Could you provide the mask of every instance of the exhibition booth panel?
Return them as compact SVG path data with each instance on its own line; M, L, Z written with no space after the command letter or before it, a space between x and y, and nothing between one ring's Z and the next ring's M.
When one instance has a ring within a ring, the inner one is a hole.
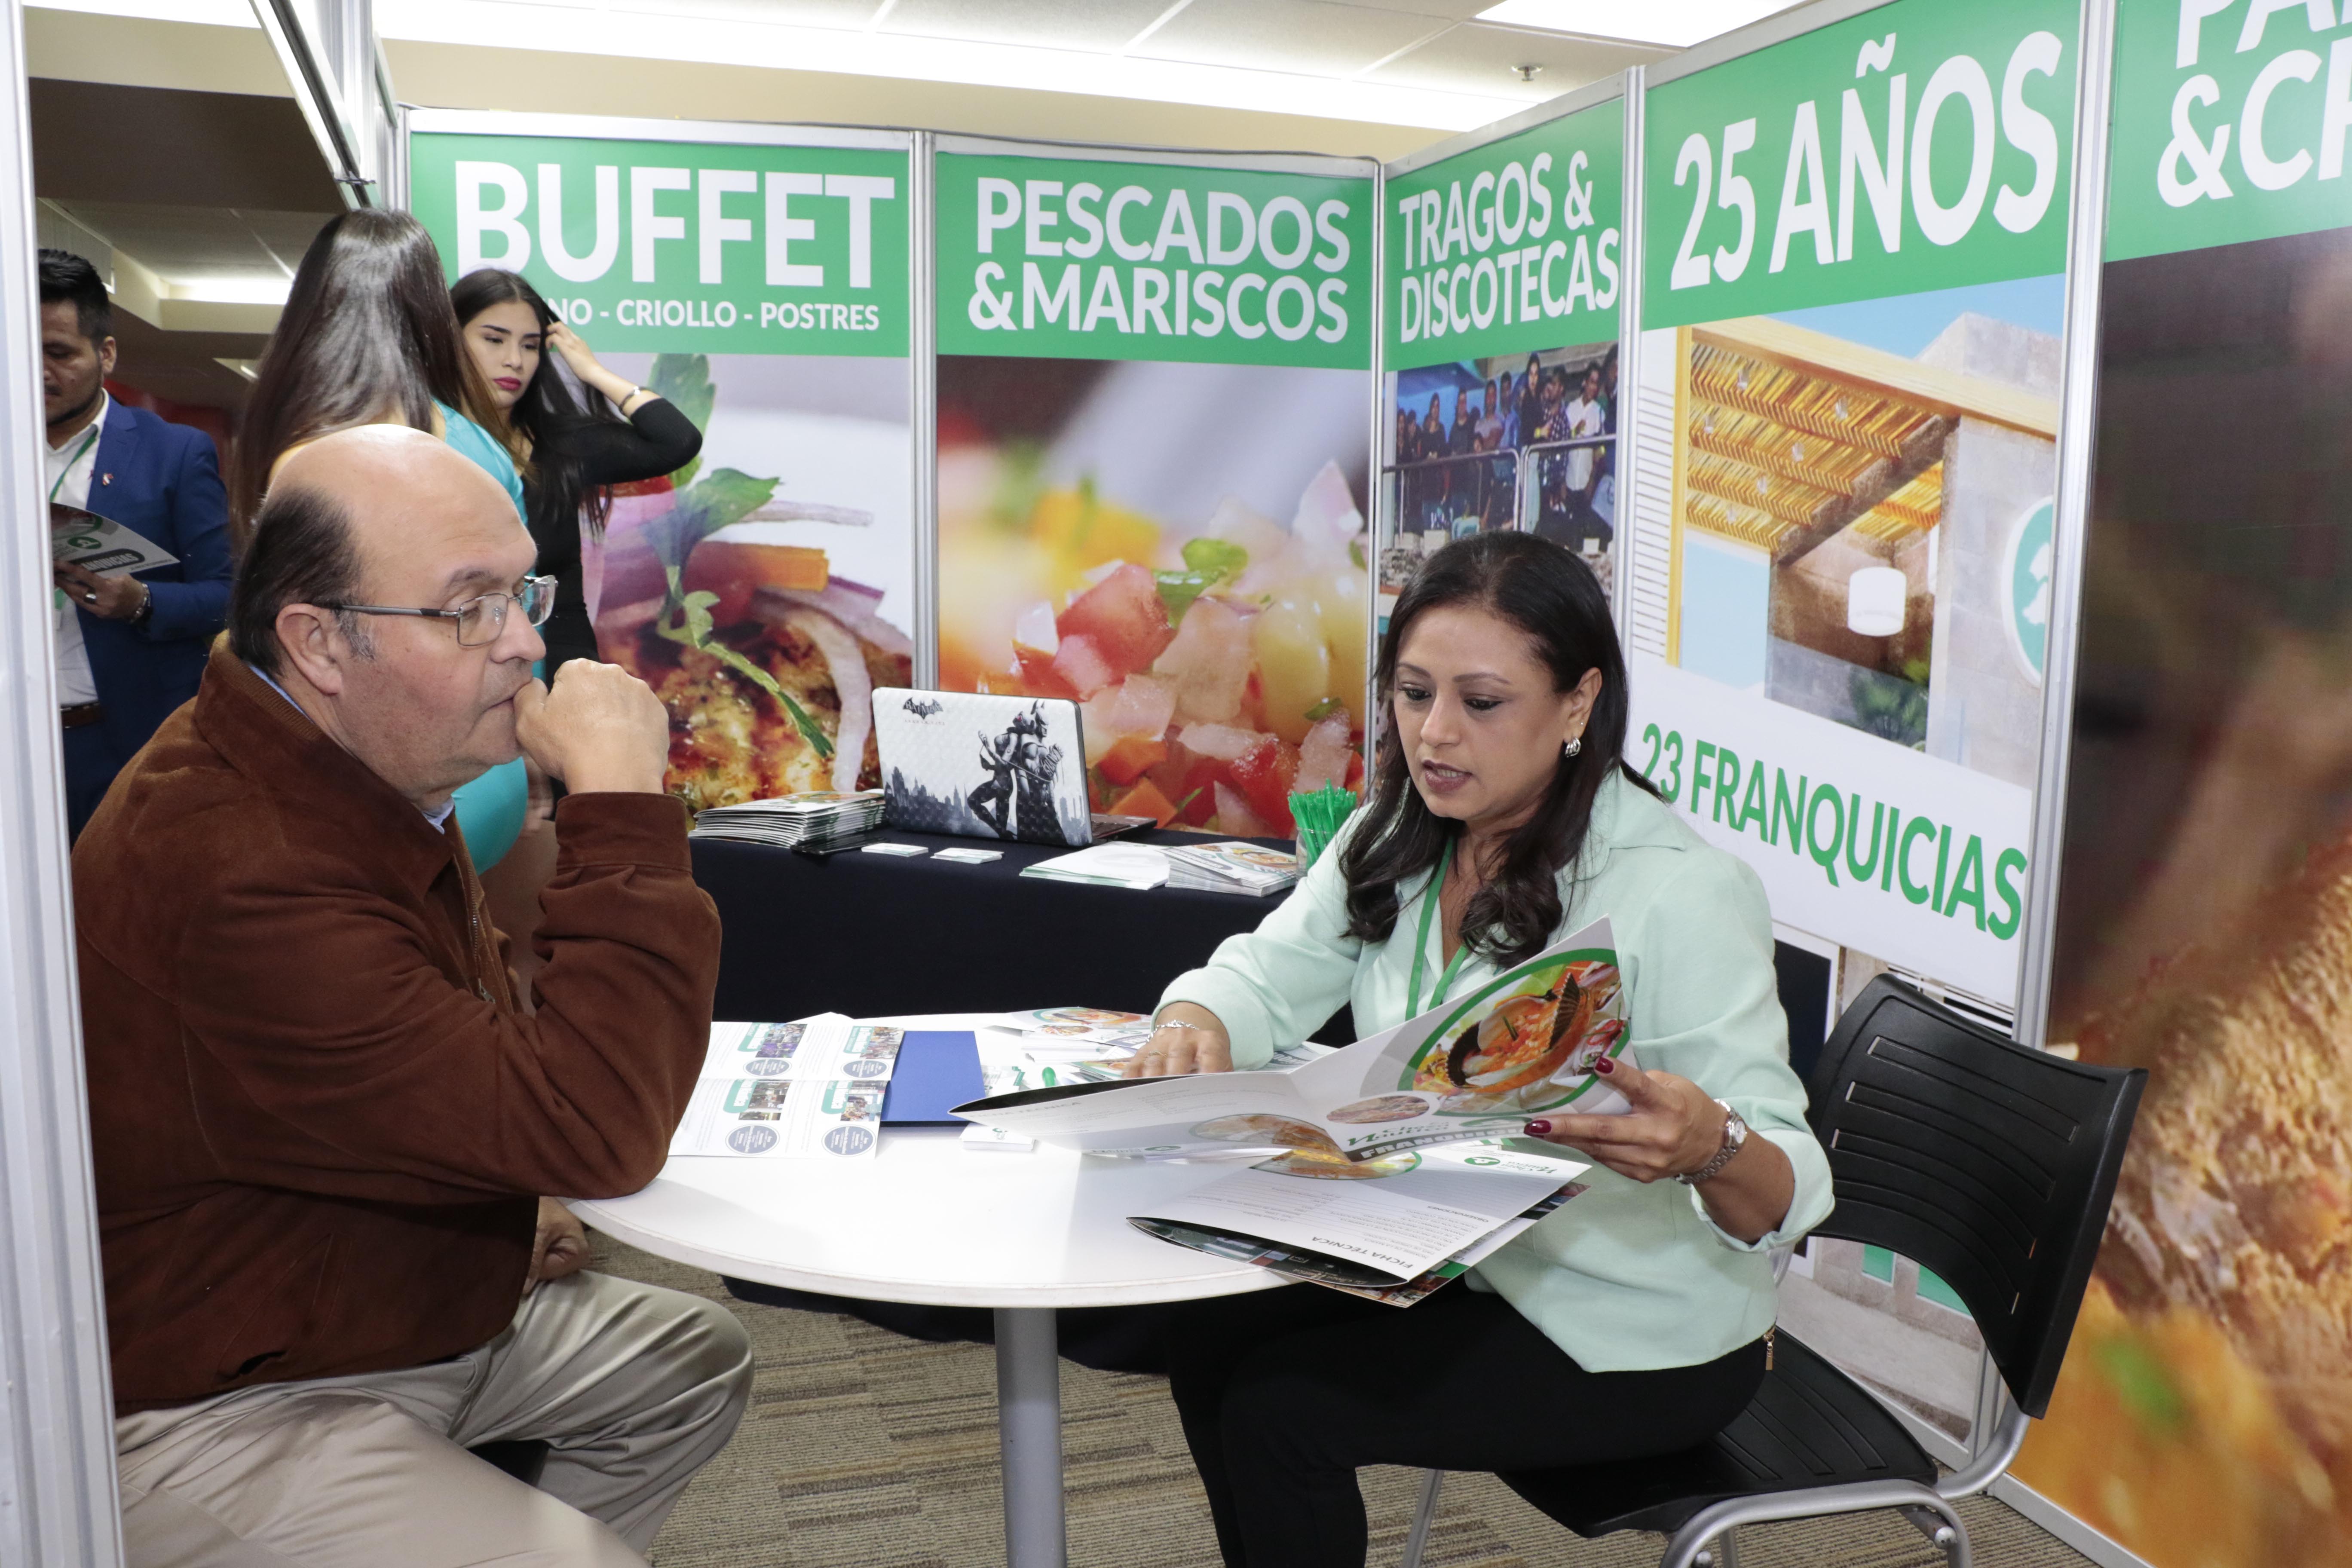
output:
M486 266L518 272L617 372L667 397L705 432L700 457L675 474L619 487L602 530L583 521L583 587L602 657L640 674L683 721L668 784L696 808L809 790L870 788L877 780L871 691L911 683L921 616L915 411L929 367L915 357L915 139L908 132L412 110L406 116L409 205L432 234L452 279Z
M1626 628L1633 669L1635 762L1709 837L1758 868L1780 920L2005 1007L2014 1001L2040 712L2042 583L2032 571L2053 530L2076 34L2071 3L1958 8L1904 0L1697 69L1653 69L1643 101L1643 293L1633 346L1641 394L1629 416L1633 444L1648 453L1632 498Z
M2066 276L2084 57L2079 7L2063 0L1956 7L1918 0L1871 6L1832 0L1718 39L1643 71L1631 121L1634 131L1615 567L1633 701L1629 759L1702 835L1756 870L1787 941L1828 949L1840 1002L1890 969L2004 1029L2015 1025L2020 963L2041 935L2027 921L2049 633L2053 540L2070 524L2058 504L2062 391L2088 334L2069 318ZM1782 1291L1783 1321L1892 1400L1945 1463L1961 1464L1997 1427L2000 1398L1976 1324L1945 1279L1881 1248L1817 1240L1794 1258ZM2009 1495L2082 1546L2108 1546L2011 1486Z
M111 1413L74 949L60 732L56 704L52 565L46 530L8 529L0 562L10 613L0 642L0 1562L102 1564L121 1561ZM28 99L20 17L7 16L0 37L0 363L15 367L0 388L0 477L10 515L26 519L46 513L46 468L39 456L44 426Z
M2067 689L2052 686L2050 728L2068 733L2063 773L2046 769L2040 808L2049 908L2036 910L2047 977L2026 1000L2047 1013L2045 1038L2085 1061L2147 1068L2150 1081L2088 1297L2052 1406L2016 1464L2021 1479L2159 1568L2211 1563L2352 1563L2352 1259L2345 1247L2352 1075L2343 983L2347 889L2344 657L2352 641L2352 555L2345 546L2343 411L2352 394L2352 189L2342 176L2352 110L2352 19L2336 8L2253 4L2116 6L2105 209L2078 248L2077 298L2097 310L2096 401L2068 399L2088 510L2060 565L2057 608L2078 620Z
M1384 210L1380 514L1376 616L1380 626L1417 563L1453 539L1501 529L1536 532L1580 552L1614 599L1617 498L1623 489L1616 412L1622 395L1619 321L1627 277L1624 171L1629 135L1626 78L1610 78L1528 112L1388 165Z
M1372 384L1378 326L1377 165L1354 159L1163 153L940 137L936 149L939 669L942 688L1078 700L1095 807L1244 836L1291 833L1290 793L1359 779L1367 701Z

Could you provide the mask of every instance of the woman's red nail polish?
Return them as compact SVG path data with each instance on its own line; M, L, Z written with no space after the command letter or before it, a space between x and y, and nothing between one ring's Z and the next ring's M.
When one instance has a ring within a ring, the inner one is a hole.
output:
M1615 1069L1612 1059L1604 1056L1598 1058L1595 1063L1595 1070L1603 1075L1611 1074Z
M1547 1120L1531 1120L1526 1123L1525 1131L1529 1135L1540 1137L1549 1135L1551 1130L1551 1123Z

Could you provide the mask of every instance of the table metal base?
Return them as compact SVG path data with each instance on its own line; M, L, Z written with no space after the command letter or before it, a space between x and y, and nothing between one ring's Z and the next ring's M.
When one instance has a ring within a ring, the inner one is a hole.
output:
M1062 1473L1056 1313L1053 1309L996 1309L994 1312L1005 1536L1009 1568L1065 1568L1066 1556Z

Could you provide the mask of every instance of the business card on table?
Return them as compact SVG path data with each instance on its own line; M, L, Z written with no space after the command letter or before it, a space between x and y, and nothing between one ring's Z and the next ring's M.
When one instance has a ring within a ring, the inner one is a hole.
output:
M938 851L931 857L936 860L965 864L981 864L1001 859L1003 851L966 848L950 848Z
M860 846L860 852L903 858L917 858L930 853L925 847L900 843L884 842Z

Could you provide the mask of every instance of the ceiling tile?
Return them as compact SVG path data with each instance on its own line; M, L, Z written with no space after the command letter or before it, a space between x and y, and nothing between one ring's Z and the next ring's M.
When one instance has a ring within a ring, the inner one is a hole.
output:
M331 215L244 212L221 208L103 202L66 202L58 204L81 223L167 279L190 269L247 269L277 273L296 264L310 239Z
M1470 22L1453 28L1370 72L1364 79L1391 85L1515 97L1534 104L1633 66L1664 58L1675 50L1596 41ZM1513 68L1525 64L1542 68L1530 83L1518 82Z
M1442 18L1325 0L1194 0L1135 52L1139 55L1172 60L1347 78L1448 26Z
M331 214L260 212L240 208L238 213L254 235L290 271L299 267L304 253Z
M336 209L341 199L292 99L34 78L29 83L30 118L37 195L58 199L95 198L188 205Z
M1358 0L1346 0L1353 8L1388 10L1425 16L1443 21L1467 21L1492 6L1497 0L1380 0L1377 5L1358 5Z
M872 19L880 0L611 0L611 10L845 30L862 30ZM556 4L577 4L579 0L547 0Z
M880 26L882 32L1099 52L1118 50L1165 11L1171 0L898 0Z

